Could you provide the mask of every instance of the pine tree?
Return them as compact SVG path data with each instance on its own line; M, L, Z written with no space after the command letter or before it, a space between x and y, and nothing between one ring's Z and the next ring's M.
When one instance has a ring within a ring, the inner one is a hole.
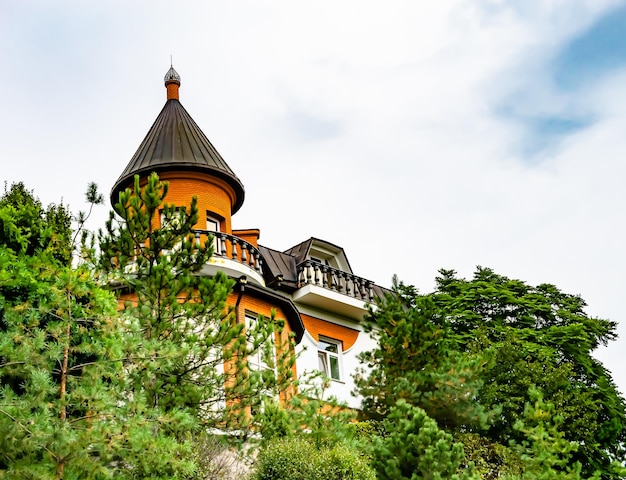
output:
M554 411L554 405L544 402L541 392L532 386L529 392L532 403L526 403L523 418L518 419L515 425L515 429L521 432L525 438L520 444L513 444L513 448L519 452L524 471L521 477L522 480L579 480L583 478L581 471L581 463L573 460L572 455L578 450L578 443L567 441L559 428L564 419ZM590 479L600 479L600 475L596 472Z
M443 427L453 430L466 430L485 425L487 414L476 401L476 395L480 385L476 378L476 373L483 362L480 355L468 355L459 350L456 337L451 332L444 313L428 298L418 294L413 287L407 286L394 280L394 292L379 300L375 309L370 310L366 320L379 344L376 349L361 354L360 361L369 366L369 372L362 370L356 379L357 391L363 398L363 407L366 414L375 419L383 418L397 401L402 399L424 410Z
M162 422L154 429L182 441L199 429L219 429L245 435L251 426L251 413L260 407L265 394L276 393L290 378L293 359L291 345L281 345L275 359L267 348L279 336L282 326L272 318L262 320L248 329L236 319L226 302L234 284L233 280L219 272L211 276L204 274L203 270L212 253L213 238L209 236L200 240L191 232L199 217L196 198L186 208L165 203L169 185L153 173L142 188L136 176L134 188L122 192L104 232L100 234L100 254L98 265L105 281L117 290L123 306L122 318L132 339L132 360L125 365L128 377L128 389L133 399L142 398L145 405L162 413ZM272 368L259 372L247 368L247 357L259 350L263 352L264 359Z
M471 465L461 469L464 456L462 444L453 442L452 435L440 430L435 421L427 416L423 409L413 406L400 399L383 422L387 435L375 438L372 453L372 464L380 480L420 480L424 479L443 480L479 479Z
M121 398L118 382L123 373L121 355L123 340L115 323L116 303L112 294L96 285L87 268L71 266L70 216L65 207L52 205L45 212L38 200L20 184L16 184L0 200L1 235L0 240L0 475L9 478L103 478L112 476L117 467L110 462L110 453L116 449L116 439L130 430L127 422L118 415Z

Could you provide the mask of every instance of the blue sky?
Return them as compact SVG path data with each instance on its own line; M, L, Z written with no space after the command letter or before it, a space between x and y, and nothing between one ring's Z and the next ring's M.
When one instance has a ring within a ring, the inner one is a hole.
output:
M0 3L0 88L3 93L3 113L0 117L0 180L23 181L46 202L65 201L75 210L85 207L82 196L88 182L96 181L107 195L165 102L163 80L171 55L182 78L181 101L246 186L246 203L233 220L234 228L261 228L261 244L282 251L313 235L343 247L356 274L388 286L393 274L425 291L432 289L438 268L452 268L469 277L477 264L534 284L548 282L588 300L590 314L619 322L620 340L596 353L612 371L623 392L626 384L626 320L622 303L626 262L625 192L626 110L626 2L613 0L488 0L392 1L387 2L322 0L308 5L285 0L228 2L192 1L176 4L159 0L91 2L30 0ZM107 215L106 207L95 213L93 228L99 227Z
M525 58L519 68L532 70L536 74L520 84L514 92L502 99L497 111L505 119L518 123L523 130L518 143L519 155L532 163L553 155L558 149L562 140L592 125L598 113L586 101L594 89L602 88L602 82L623 71L626 66L626 37L624 33L626 22L626 6L618 4L603 11L586 26L561 42L551 51L538 52L531 60Z
M575 91L581 89L593 88L594 83L626 66L626 37L624 33L626 22L626 5L619 5L608 10L596 18L590 26L579 33L561 47L554 59L553 65L553 78L555 86L560 90L569 91Z

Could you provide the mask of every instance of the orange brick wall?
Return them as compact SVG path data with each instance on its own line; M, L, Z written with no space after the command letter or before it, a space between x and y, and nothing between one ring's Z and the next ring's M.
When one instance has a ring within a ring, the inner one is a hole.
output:
M260 230L256 229L248 229L244 230L233 230L232 234L246 241L254 246L258 249L258 240L260 237Z
M176 206L189 206L192 197L196 196L198 200L199 220L195 227L201 229L206 229L206 211L211 212L222 218L221 231L230 234L232 233L231 218L232 207L235 201L235 193L227 183L221 180L202 173L192 172L165 172L160 175L160 179L169 182L169 189L165 201Z
M286 320L286 316L282 310L269 302L248 296L244 292L239 303L239 314L237 321L241 323L245 323L245 316L246 312L262 315L269 320L274 310L276 320L284 320L285 326L281 335L277 333L275 340L277 346L288 345L289 337L292 331L291 327ZM295 393L295 387L289 387L287 390L280 393L281 402L285 402L289 398ZM239 292L232 292L227 299L227 304L231 306L235 305L239 296ZM296 378L296 366L294 362L292 370L293 374L293 378Z
M329 322L318 318L303 314L300 314L306 329L313 337L317 341L319 341L319 335L342 341L342 350L347 350L353 346L357 339L360 331Z
M245 313L248 312L255 313L270 318L273 310L275 311L275 318L278 320L285 320L285 328L283 332L283 341L287 339L292 330L286 320L286 317L282 310L274 305L262 300L248 296L244 292L239 303L239 318L236 320L241 323L245 322ZM228 296L227 304L233 306L236 304L239 294L238 292L233 292Z

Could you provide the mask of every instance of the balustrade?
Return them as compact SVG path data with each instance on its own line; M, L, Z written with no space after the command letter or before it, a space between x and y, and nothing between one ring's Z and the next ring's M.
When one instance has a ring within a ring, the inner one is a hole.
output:
M239 263L245 265L259 273L262 273L262 258L260 253L256 247L248 242L238 237L221 232L217 232L206 230L193 230L195 241L199 243L210 235L214 237L214 256L228 259Z
M298 277L298 283L300 287L309 284L319 286L326 289L336 291L351 297L359 299L365 302L374 302L373 282L354 275L350 273L311 260L307 260L297 265Z

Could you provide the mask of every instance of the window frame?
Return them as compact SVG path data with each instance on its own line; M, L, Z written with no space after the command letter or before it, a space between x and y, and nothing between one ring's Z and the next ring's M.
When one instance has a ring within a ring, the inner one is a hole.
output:
M206 230L210 232L218 233L222 232L221 231L223 219L219 216L213 212L206 210L205 220L206 224ZM223 256L222 247L223 247L222 242L217 235L213 235L213 243L214 255Z
M261 344L255 352L251 354L247 354L247 362L248 368L255 371L272 370L276 373L276 366L272 367L265 362L262 357L265 345ZM259 321L259 315L253 312L245 311L245 329L247 333L255 324L255 323ZM267 338L265 342L271 342L272 348L272 363L276 364L276 344L275 340L272 336ZM249 346L253 344L246 338L247 346ZM249 361L253 358L253 362Z
M343 341L320 335L318 339L317 351L318 355L318 367L319 371L331 380L342 382L343 380L342 351L343 353ZM336 350L335 352L327 348L321 348L324 344L331 346L335 346ZM336 360L336 377L334 376L332 359Z
M265 347L265 343L261 344L255 352L251 354L246 354L246 366L249 372L252 371L261 373L266 370L273 371L274 375L277 375L277 368L276 364L277 358L277 349L275 337L272 335L265 340L265 342L270 342L272 347L271 351L273 367L267 364L263 359L263 351ZM271 399L277 401L279 398L279 393L273 393L268 389L264 389L260 392L261 400L258 406L258 410L250 405L250 413L253 417L263 412L264 406L264 398ZM259 314L246 310L244 316L246 335L249 330L254 327L255 323L259 322ZM252 343L246 336L246 347L249 350Z

